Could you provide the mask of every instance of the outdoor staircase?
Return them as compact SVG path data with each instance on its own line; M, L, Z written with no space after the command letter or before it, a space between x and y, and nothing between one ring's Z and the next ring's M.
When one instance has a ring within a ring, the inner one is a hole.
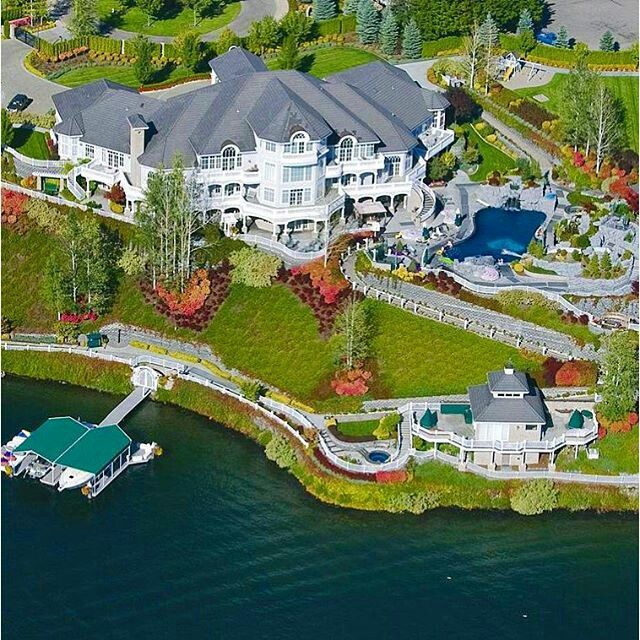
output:
M85 192L79 185L75 179L80 175L81 166L77 166L72 169L67 176L67 188L78 201L84 200L86 196Z
M414 190L418 193L422 203L422 205L416 215L420 222L424 222L425 221L434 214L436 207L436 197L434 192L428 187L421 182L418 182L413 185Z

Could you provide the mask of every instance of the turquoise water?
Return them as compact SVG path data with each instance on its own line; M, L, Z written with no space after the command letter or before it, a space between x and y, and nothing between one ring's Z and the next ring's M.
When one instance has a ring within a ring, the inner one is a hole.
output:
M468 239L446 251L446 256L455 259L462 260L466 257L475 256L491 256L496 259L502 258L505 262L513 261L517 257L503 253L504 249L521 255L525 251L535 232L545 219L545 214L537 211L515 210L509 210L494 208L486 208L478 211L475 215L475 230L472 236Z
M638 528L636 517L556 514L531 519L503 513L439 511L419 516L364 513L323 506L305 493L295 480L267 461L257 445L211 422L186 412L148 402L125 425L131 437L161 442L166 455L148 465L130 469L92 503L76 492L56 493L37 483L2 478L2 630L7 638L67 639L262 638L306 639L470 638L569 639L637 638ZM66 386L5 378L2 387L2 441L22 427L32 427L49 415L71 414L95 421L106 415L118 398Z

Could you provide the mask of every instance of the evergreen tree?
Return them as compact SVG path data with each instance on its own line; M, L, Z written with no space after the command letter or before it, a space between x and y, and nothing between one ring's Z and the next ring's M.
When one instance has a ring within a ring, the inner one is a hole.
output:
M422 37L415 20L411 18L404 29L402 41L402 53L405 58L414 59L421 57L422 53Z
M364 44L371 44L377 42L380 23L380 15L374 6L372 0L360 0L356 17L356 31L360 42Z
M300 65L301 61L299 53L298 44L294 36L288 36L284 41L280 49L277 60L278 60L278 69L298 69Z
M313 0L313 16L315 20L320 21L331 19L337 15L336 0Z
M360 2L360 0L345 0L343 11L344 15L356 15L357 13Z
M565 26L561 26L557 34L556 47L565 49L569 48L569 40L567 30Z
M195 71L202 58L202 51L199 33L195 31L187 31L178 35L174 41L174 47L178 55L182 62L182 66L191 71Z
M526 31L534 32L534 25L530 10L528 8L524 8L521 13L516 31L517 36L521 34Z
M252 52L262 55L267 48L275 48L279 44L281 35L280 26L276 20L271 16L267 16L261 20L252 23L247 37L249 48Z
M97 34L99 22L97 11L97 5L96 0L73 0L72 7L70 29L72 33L75 37L79 37Z
M153 43L139 33L133 41L133 46L135 58L135 62L133 68L136 78L141 84L145 84L149 82L153 76L154 72L152 65L152 60L154 49Z
M388 7L383 11L383 15L380 30L380 43L382 52L386 55L391 55L395 54L398 46L399 34L399 27L392 11Z
M296 11L290 11L282 18L279 24L280 30L284 37L291 36L299 43L306 41L310 35L313 25L313 21L304 15L304 13Z
M602 36L600 43L600 50L608 52L611 52L615 50L615 41L613 35L608 29Z
M496 58L496 53L499 43L499 31L496 23L491 14L492 13L488 13L484 21L479 28L479 37L483 52L485 79L485 94L488 94L490 82L492 76L495 68Z

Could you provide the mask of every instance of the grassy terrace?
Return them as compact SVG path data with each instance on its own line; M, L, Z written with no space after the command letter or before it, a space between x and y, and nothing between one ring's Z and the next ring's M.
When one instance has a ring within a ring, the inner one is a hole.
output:
M481 161L476 172L470 176L471 180L478 182L484 181L493 171L497 170L502 174L512 169L515 165L514 160L499 149L486 142L475 130L471 125L465 125L464 128L467 134L468 140L471 144L477 146L481 157Z
M338 432L344 436L353 437L371 436L379 425L379 420L373 419L374 420L369 420L346 422L339 422L336 427Z
M194 27L193 20L193 11L187 8L183 8L177 3L166 3L161 19L153 20L149 26L146 14L136 6L131 6L120 13L120 9L124 4L118 0L98 0L97 5L98 14L103 23L111 27L133 32L159 36L175 36L188 29L192 29L202 33L207 33L224 27L236 18L240 12L241 2L234 0L219 3L222 9L207 14L198 19Z
M627 144L637 152L639 148L638 129L639 124L638 113L639 108L638 97L638 76L626 76L608 77L604 76L603 80L612 92L622 103L625 113L625 127L627 134ZM531 98L537 95L544 95L548 98L547 102L541 103L545 108L555 113L559 113L561 97L561 89L566 79L566 74L556 73L549 83L541 86L516 90L520 95Z
M200 334L184 329L175 329L166 319L145 303L134 282L124 279L121 284L111 314L99 320L101 324L117 320L158 331L172 337L209 343L227 365L254 375L273 385L323 409L333 410L358 406L359 400L337 398L329 385L334 369L334 349L331 342L321 338L316 321L310 310L282 285L277 284L267 289L254 289L237 285L232 288L229 296L208 327ZM517 366L535 372L539 362L524 357L515 349L455 328L417 317L381 302L368 301L375 330L374 351L371 365L375 373L370 393L374 397L408 396L465 392L467 385L483 382L487 371L502 366L510 357ZM23 330L51 330L56 318L42 300L42 275L53 244L49 237L39 232L30 231L21 236L10 230L2 230L2 285L3 289L2 312Z
M380 59L376 55L370 52L356 48L343 46L337 46L335 47L325 48L302 54L302 61L301 70L309 73L320 78L357 66L371 62ZM267 66L271 69L278 69L277 59L268 60Z
M101 79L107 79L128 86L137 88L141 83L136 79L133 67L129 66L107 65L74 68L65 72L55 78L55 82L71 88ZM184 68L167 65L156 72L151 80L150 84L178 80L193 74Z
M50 154L46 142L46 137L44 133L26 128L15 128L13 132L13 140L11 146L22 154L32 158L45 160L50 158Z

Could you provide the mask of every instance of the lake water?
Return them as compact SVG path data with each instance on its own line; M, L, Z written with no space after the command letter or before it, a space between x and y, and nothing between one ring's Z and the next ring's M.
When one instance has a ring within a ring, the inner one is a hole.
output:
M502 259L507 262L517 259L515 256L503 253L504 250L520 254L525 252L536 230L545 221L545 214L537 211L517 210L510 210L495 208L486 208L478 211L475 215L475 231L471 237L445 252L446 257L460 260L472 256L491 256L496 259Z
M266 459L258 446L216 424L189 413L148 402L124 425L133 439L158 440L166 455L145 466L130 469L91 503L76 492L58 493L40 484L2 477L2 630L7 638L54 640L201 638L356 639L419 638L440 639L495 638L589 640L637 638L638 565L638 526L635 516L556 513L533 519L506 513L438 511L419 516L365 513L324 506L307 495L292 478ZM50 415L72 415L98 422L114 405L118 398L63 385L4 378L2 386L2 442L24 427L33 428Z

